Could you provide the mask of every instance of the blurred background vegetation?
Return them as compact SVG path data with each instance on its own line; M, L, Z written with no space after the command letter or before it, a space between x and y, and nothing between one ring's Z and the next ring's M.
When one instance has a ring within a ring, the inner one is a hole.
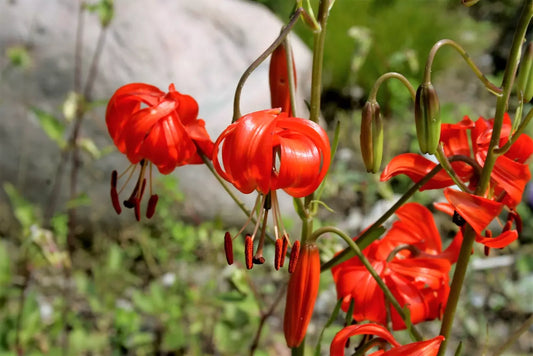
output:
M2 185L11 203L16 222L3 224L0 232L0 355L58 355L67 350L69 355L246 355L255 350L255 355L287 355L282 332L283 294L288 275L286 271L275 273L272 266L266 265L249 272L239 263L228 268L223 252L223 237L226 227L221 221L206 221L193 224L175 220L171 208L182 199L177 179L161 176L156 183L160 198L157 213L151 221L115 230L94 226L91 236L84 236L69 255L65 249L68 229L66 213L56 214L48 227L43 228L43 213L20 195L11 184ZM380 202L404 191L410 181L400 178L378 185L378 177L366 174L358 150L360 110L375 80L387 71L402 72L415 86L420 81L427 54L437 39L450 38L460 43L491 78L498 81L520 4L520 0L482 1L483 5L468 9L461 6L459 0L337 0L329 20L325 59L323 113L331 131L338 121L342 126L339 150L328 179L326 202L336 212L324 214L322 223L331 222L352 228L354 236L360 227L352 224L351 219L375 214ZM527 200L520 208L525 227L519 243L503 251L494 251L489 260L477 256L469 274L454 336L463 340L463 355L480 355L495 345L495 336L501 340L532 313L533 281L533 228L532 201ZM490 117L495 99L487 94L459 57L451 50L443 50L434 65L434 82L441 96L443 121L456 122L464 115ZM386 135L384 161L401 152L416 151L412 109L409 93L393 80L381 89L379 99L385 118ZM329 273L325 273L307 343L313 347L335 303L335 293ZM284 21L292 11L292 2L285 0L255 0L270 9ZM1 54L14 66L24 67L32 59L24 49L11 47ZM506 355L526 355L533 351L532 339L521 339ZM340 319L325 331L320 353L327 354L328 343L343 324ZM323 260L331 257L341 246L328 238L321 245ZM300 24L295 31L306 43L311 44L311 33ZM416 199L429 205L438 195L419 194ZM437 323L428 323L423 329L427 335L438 332ZM444 235L452 235L449 221L440 221ZM236 248L236 261L243 261L241 248ZM55 129L42 125L48 135Z

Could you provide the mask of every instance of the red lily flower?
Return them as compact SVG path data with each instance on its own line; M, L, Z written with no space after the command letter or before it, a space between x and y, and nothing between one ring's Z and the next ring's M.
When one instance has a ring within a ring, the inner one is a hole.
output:
M434 204L436 208L447 213L452 216L457 213L473 228L476 233L476 241L483 244L488 248L502 248L508 245L518 238L518 234L517 230L508 228L504 229L500 235L492 237L492 233L489 233L490 236L483 236L482 233L488 226L501 212L504 204L481 197L449 188L445 188L443 193L450 204L438 203ZM514 212L507 220L515 219Z
M147 166L155 165L162 174L168 174L178 166L203 163L199 152L210 156L214 146L205 128L205 122L197 118L198 106L195 100L190 96L178 93L172 83L169 87L169 93L164 93L154 86L141 83L132 83L120 87L113 95L108 104L106 114L106 122L109 133L120 152L124 153L133 165L140 164L141 168L135 188L129 199L124 202L125 207L134 207L137 220L140 219L139 207L146 183L144 176ZM115 210L120 214L121 210L116 187L118 176L115 170L112 177L111 195ZM157 200L157 195L151 193L151 183L150 192L151 196L147 213L148 218L153 214Z
M439 317L444 309L449 291L449 273L452 263L456 261L460 246L462 235L457 237L443 253L441 245L440 237L430 211L418 203L410 203L400 207L397 214L401 220L395 222L390 230L382 239L375 241L363 252L379 275L402 306L407 305L410 310L412 324ZM336 266L332 270L338 297L343 299L342 307L346 312L352 299L354 303L353 318L358 321L368 320L384 324L387 320L385 296L374 279L358 258L353 258ZM391 307L393 330L402 329L406 326L396 311Z
M440 335L430 340L417 342L405 345L401 345L396 341L391 333L383 326L371 323L366 324L359 324L347 326L337 333L332 341L330 348L330 356L344 356L344 351L347 340L352 336L357 335L373 335L378 337L389 343L392 347L389 351L379 350L368 356L402 356L406 355L413 356L434 356L438 354L439 349L444 337ZM379 345L382 347L385 345Z
M295 269L290 278L288 285L284 318L284 331L286 342L289 347L296 347L300 345L306 334L307 328L311 318L315 302L318 292L320 276L320 265L319 252L315 243L303 243L301 250Z
M288 70L285 44L281 43L274 51L271 56L269 71L269 82L271 97L271 108L280 108L290 116L292 116L291 100L290 95L289 77ZM294 61L294 57L291 57L294 77L294 84L296 87L296 71Z
M502 202L511 209L515 208L521 200L525 186L531 177L528 166L524 162L533 154L533 139L522 133L504 155L498 157L491 177L491 186L489 190L494 200ZM467 117L457 124L443 124L441 131L441 143L447 157L462 155L472 158L479 166L483 167L486 158L490 140L492 133L493 119L487 120L480 118L474 123ZM417 154L405 153L394 158L384 170L380 180L385 181L399 174L405 174L417 183L437 164ZM452 162L451 164L457 175L461 180L468 182L471 189L475 189L477 182L477 177L473 168L464 162ZM422 190L443 188L455 184L445 172L441 171L420 189ZM500 148L509 140L512 126L509 116L505 114L500 140ZM470 133L470 144L468 139Z
M263 208L257 218L258 223L263 220L263 227L257 251L253 259L253 263L263 263L262 250L264 235L264 226L269 209L273 208L276 239L286 239L287 235L281 221L277 198L276 189L282 189L292 197L304 197L315 191L321 183L328 170L330 162L330 146L327 134L319 125L309 120L291 117L276 108L247 114L226 128L216 141L212 157L214 168L221 177L231 183L240 191L246 194L256 190L260 193L253 214L261 204ZM251 237L252 243L259 226L257 224ZM276 247L287 245L282 243L276 243ZM234 238L244 230L246 224Z

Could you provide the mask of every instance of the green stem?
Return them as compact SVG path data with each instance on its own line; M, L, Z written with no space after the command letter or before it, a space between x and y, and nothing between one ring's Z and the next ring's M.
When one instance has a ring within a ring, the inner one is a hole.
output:
M286 51L286 60L288 79L290 98L290 105L293 117L297 117L296 102L295 98L296 96L296 88L295 73L293 63L293 56L292 49L290 43L288 35L285 39L284 43Z
M458 44L454 41L449 39L444 39L437 42L431 49L426 63L423 83L431 83L431 70L432 64L438 50L443 46L448 45L455 49L463 58L478 78L485 86L490 92L496 95L501 95L502 91L501 89L487 79L485 76L471 59L467 52Z
M390 208L377 220L367 229L360 235L356 241L356 243L361 249L365 248L380 236L373 233L386 221L393 215L395 211L414 195L418 190L432 178L443 168L439 163L423 178L412 186L407 192L402 195L394 205ZM354 256L354 253L348 248L346 248L330 260L321 265L321 271L325 271L338 264Z
M399 80L407 88L410 93L414 102L416 95L416 91L407 78L401 74L396 72L389 72L380 76L376 81L369 94L368 101L376 101L377 94L380 87L386 80L395 78Z
M311 97L310 98L310 119L316 123L318 123L320 114L320 107L322 87L322 76L323 60L327 20L329 13L329 0L321 0L320 2L317 20L320 26L320 30L314 33L313 55L312 72Z
M457 306L469 261L475 239L475 231L469 226L467 226L464 233L463 240L456 265L451 285L445 312L442 320L440 334L444 336L445 338L441 345L439 352L439 356L443 356L445 353L447 343L453 323Z
M241 115L240 110L240 100L242 89L248 77L285 39L296 23L299 17L303 10L302 8L297 8L291 17L288 23L282 29L279 35L271 45L249 66L243 74L238 82L234 98L233 112L233 116L232 123L239 119Z
M468 187L458 178L450 164L450 163L445 154L441 143L439 145L435 154L435 155L437 159L440 163L443 168L448 174L454 182L462 191L472 193Z
M520 135L524 133L525 129L528 125L533 117L533 109L532 107L524 119L520 123L520 124L516 130L509 139L504 146L495 149L494 152L499 155L505 153L516 141L520 136ZM517 119L515 116L515 120Z
M347 235L341 230L336 227L331 226L328 226L317 229L312 235L318 237L321 235L327 233L333 233L342 238L347 243L349 247L360 260L361 262L376 281L383 292L388 302L392 304L392 305L401 317L413 339L416 341L420 341L423 339L421 335L411 323L409 314L400 304L396 299L385 283L362 252L360 248L354 241L354 240Z
M514 79L516 74L520 57L521 48L530 21L533 16L533 0L526 0L523 7L514 36L502 83L502 90L497 99L493 128L491 139L479 182L475 192L476 195L484 195L487 189L497 156L495 148L498 147L504 114L507 109ZM459 297L461 291L475 238L475 233L472 228L468 226L465 231L463 241L453 277L451 287L450 293L442 323L440 334L446 338L441 345L439 352L439 356L445 355L446 348L453 323Z

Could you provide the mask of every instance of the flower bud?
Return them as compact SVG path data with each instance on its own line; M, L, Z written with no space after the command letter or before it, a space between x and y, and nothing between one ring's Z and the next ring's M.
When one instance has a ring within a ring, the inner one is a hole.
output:
M301 248L300 253L295 270L291 275L288 286L284 318L284 331L286 342L289 347L296 347L300 345L306 334L307 328L311 318L319 288L320 270L320 265L319 252L315 243L303 243Z
M289 78L286 49L284 43L281 43L274 51L271 55L271 58L269 70L269 82L271 97L271 108L281 108L283 112L287 112L292 117ZM294 84L296 87L296 73L294 60L291 56L292 60Z
M532 100L533 94L533 73L532 75L533 67L533 42L529 42L529 43L523 56L520 66L517 81L518 90L522 93L523 97L523 102L528 102Z
M417 135L420 148L423 153L435 154L440 138L441 123L440 116L440 109L439 100L435 89L431 83L422 83L417 90L415 101L415 119Z
M362 116L360 136L360 141L361 151L367 172L376 173L379 169L382 161L383 145L383 124L379 104L375 101L367 101L364 106L362 112Z

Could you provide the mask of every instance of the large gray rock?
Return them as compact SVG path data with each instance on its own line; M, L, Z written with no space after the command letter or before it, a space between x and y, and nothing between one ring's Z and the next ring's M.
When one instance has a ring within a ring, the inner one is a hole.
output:
M195 97L200 104L200 117L206 120L208 130L213 140L231 122L233 97L237 82L244 70L278 35L282 23L264 7L240 0L115 0L115 16L107 34L92 95L93 99L108 99L119 86L132 82L147 82L166 91L170 83L175 83L177 90ZM47 210L59 157L59 149L43 132L30 108L35 107L61 116L61 106L67 95L73 89L75 64L74 53L77 21L78 2L69 0L0 1L0 48L2 55L0 66L0 182L12 182L26 198ZM240 214L204 166L187 166L175 170L187 199L175 209L188 216L203 219L219 216L232 223ZM84 156L80 174L80 190L88 193L92 202L86 216L89 220L108 219L114 215L109 199L109 175L112 169L124 169L129 163L117 150L96 162ZM249 79L243 89L242 113L269 108L268 67L266 62ZM81 136L91 138L101 148L112 144L107 134L103 112L102 107L86 115ZM96 15L85 14L84 18L82 76L85 80L100 30ZM309 51L298 39L292 37L299 78L299 92L307 95L311 60ZM32 61L31 66L24 70L12 67L4 56L7 48L19 44L28 48ZM63 179L59 208L63 207L68 191L68 169ZM7 199L2 189L0 193L0 205L6 206ZM128 213L128 222L133 217Z

